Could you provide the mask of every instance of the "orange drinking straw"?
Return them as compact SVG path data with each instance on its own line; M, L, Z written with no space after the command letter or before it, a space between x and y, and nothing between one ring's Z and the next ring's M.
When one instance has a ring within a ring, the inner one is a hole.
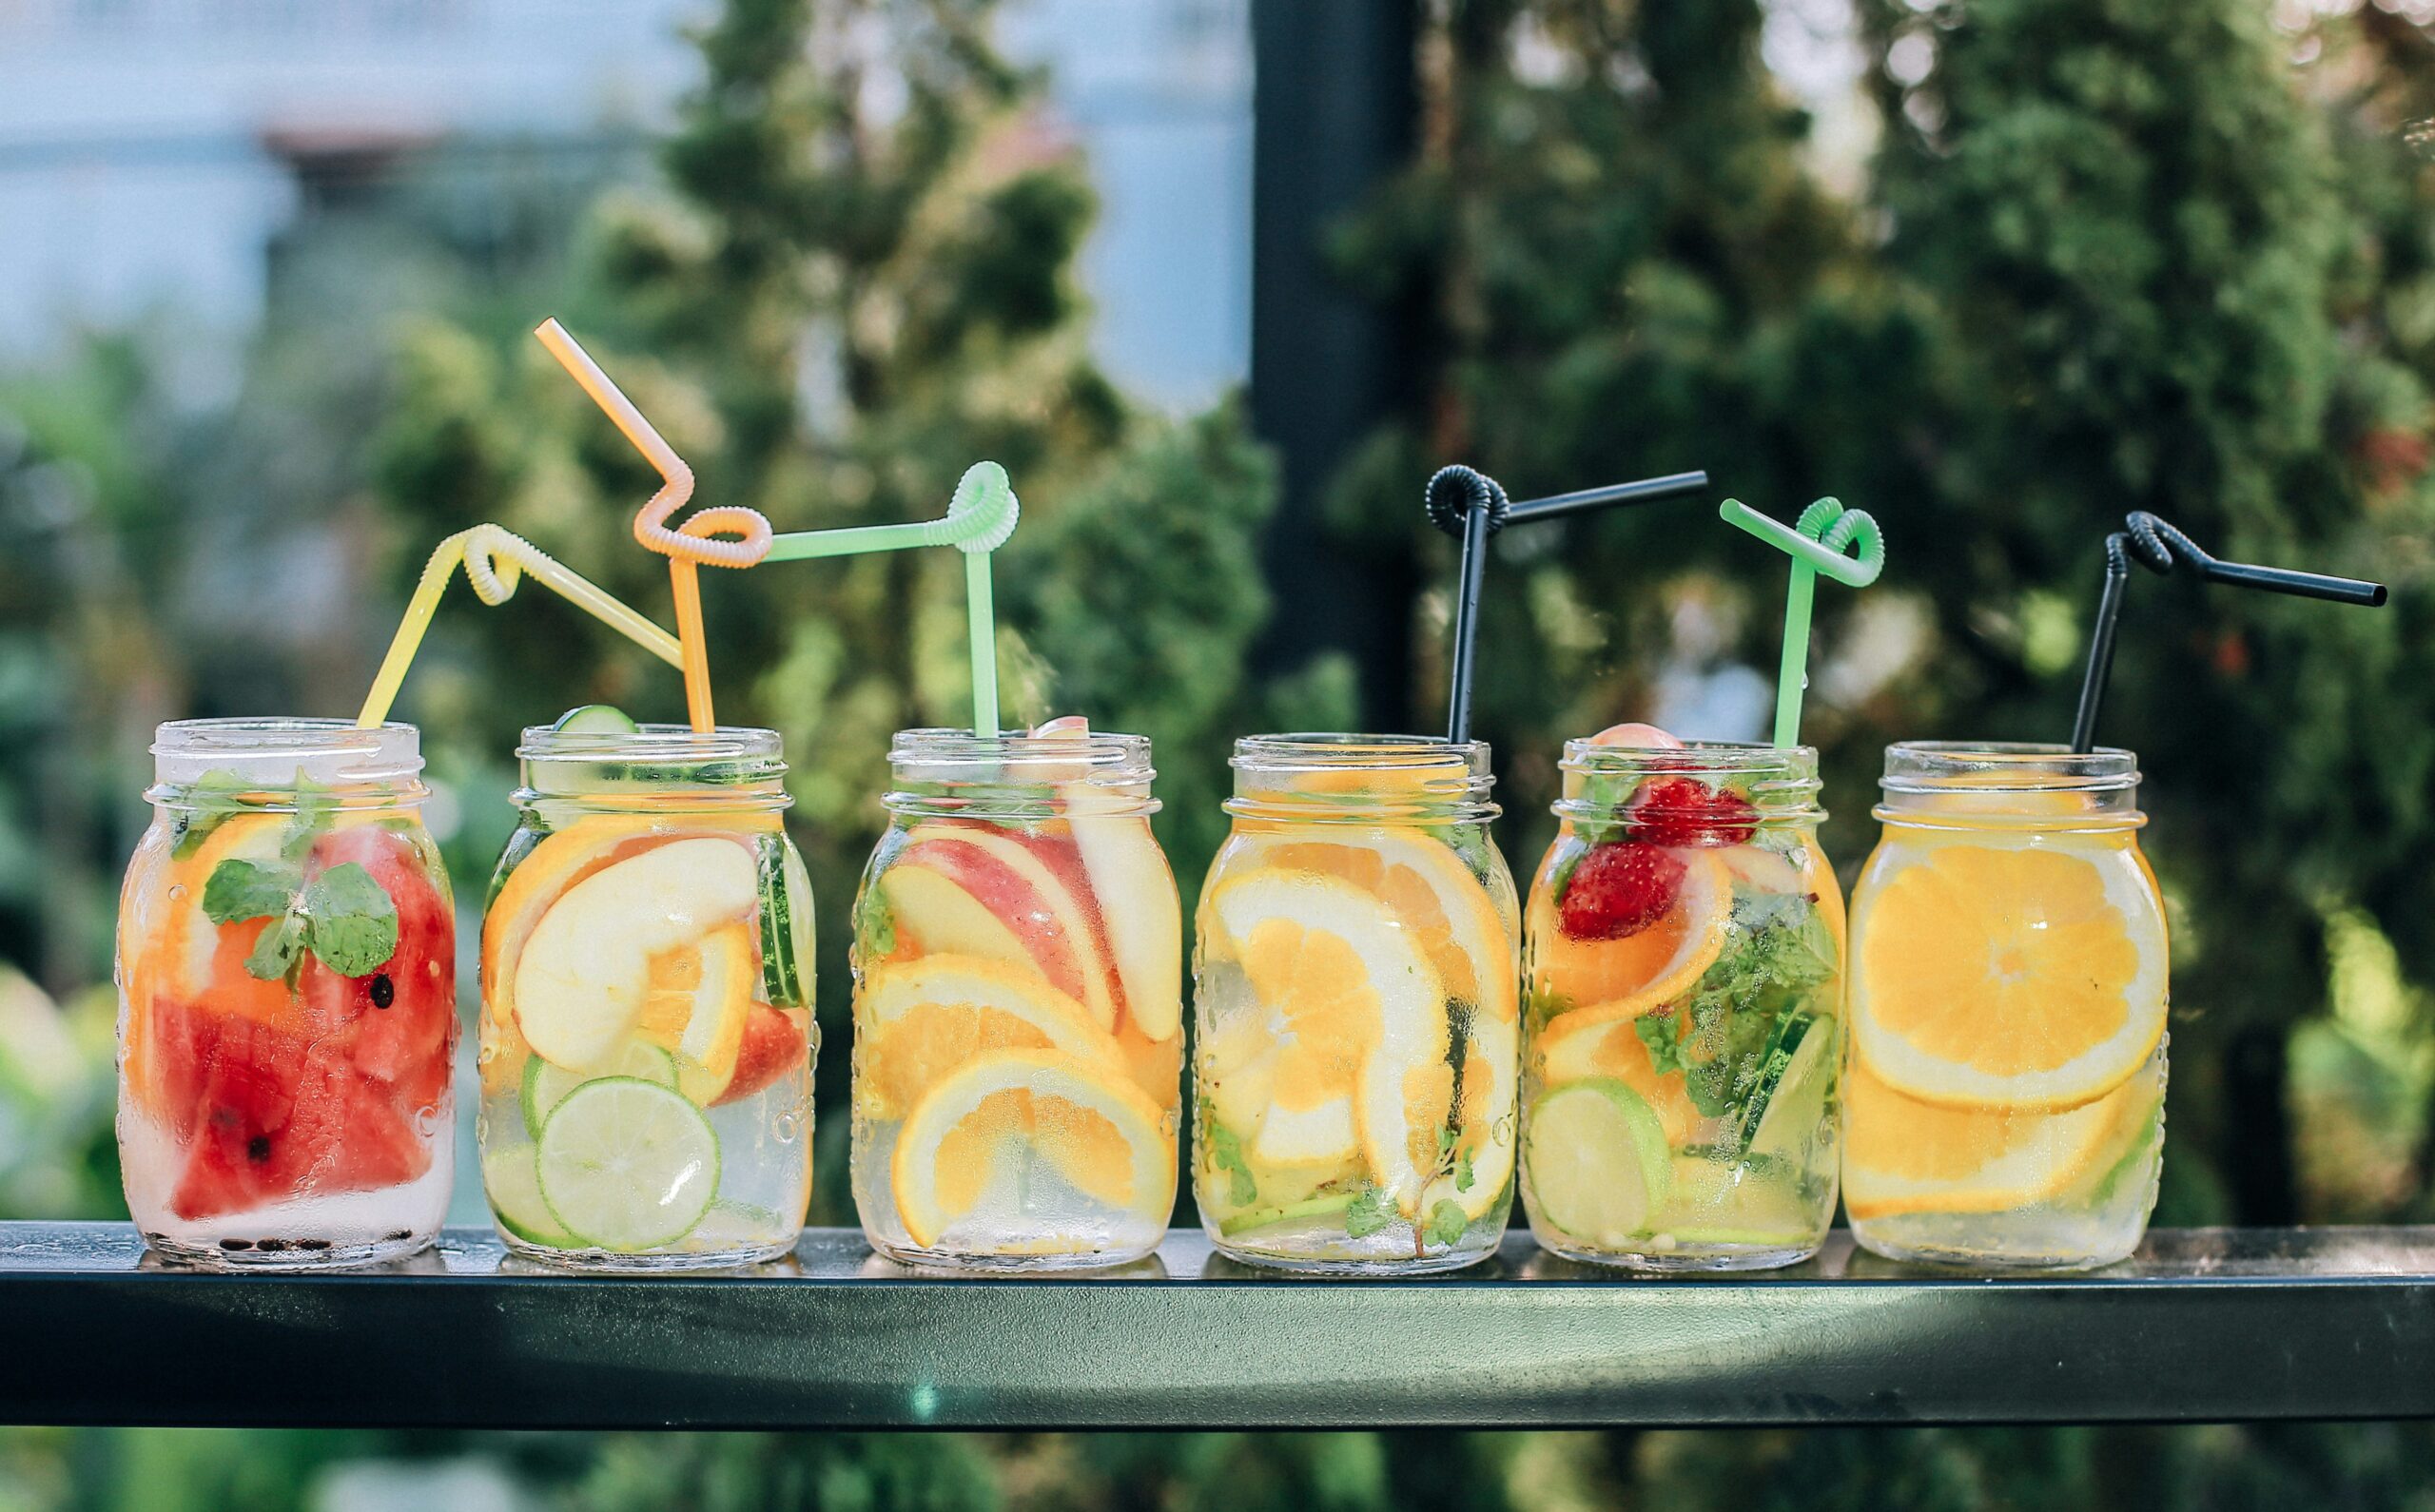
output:
M673 529L667 522L692 496L692 471L594 360L554 318L537 326L536 336L660 475L665 482L636 515L633 532L641 545L669 558L690 723L695 732L709 733L715 724L703 628L697 567L704 564L734 568L752 566L769 552L772 527L758 512L738 505L702 509Z
M518 536L495 524L484 523L445 538L430 557L359 715L358 727L376 727L385 721L404 677L427 631L451 575L460 563L479 601L497 607L512 596L522 575L527 572L669 664L682 666L681 649L675 637Z

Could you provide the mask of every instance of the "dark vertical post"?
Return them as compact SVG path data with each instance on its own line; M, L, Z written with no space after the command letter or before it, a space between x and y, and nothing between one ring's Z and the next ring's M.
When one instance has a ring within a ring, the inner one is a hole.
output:
M1383 556L1332 546L1318 527L1321 491L1356 444L1411 390L1410 334L1416 322L1346 295L1326 270L1323 242L1329 229L1406 160L1414 133L1413 51L1416 5L1402 0L1254 0L1255 122L1251 406L1255 428L1281 457L1283 496L1263 551L1276 615L1254 660L1261 672L1290 671L1322 649L1349 653L1359 675L1367 728L1402 731L1411 717L1411 607L1417 585L1416 557L1407 549ZM1421 477L1412 478L1415 523Z

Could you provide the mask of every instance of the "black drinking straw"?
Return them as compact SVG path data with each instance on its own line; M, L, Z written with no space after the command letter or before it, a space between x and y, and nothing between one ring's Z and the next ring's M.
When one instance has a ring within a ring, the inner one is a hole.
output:
M2160 576L2182 571L2209 582L2366 607L2384 605L2388 592L2383 584L2294 570L2223 561L2209 554L2173 525L2144 510L2126 516L2126 531L2111 533L2106 540L2106 572L2073 732L2072 751L2085 754L2093 749L2096 718L2114 655L2117 622L2133 561Z
M1459 463L1443 468L1432 476L1425 492L1425 507L1432 523L1462 542L1455 611L1447 738L1451 744L1468 741L1479 600L1486 562L1486 539L1509 525L1559 517L1608 506L1653 502L1704 490L1708 483L1707 474L1697 471L1573 492L1512 504L1496 480Z

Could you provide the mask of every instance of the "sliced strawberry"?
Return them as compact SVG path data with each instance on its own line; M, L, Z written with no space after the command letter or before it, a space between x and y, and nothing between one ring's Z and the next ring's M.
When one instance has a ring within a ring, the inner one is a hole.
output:
M1646 780L1625 805L1625 817L1634 838L1651 845L1673 846L1739 844L1749 840L1756 827L1756 809L1745 797L1687 777L1661 776Z
M1560 925L1565 936L1581 940L1612 940L1638 934L1673 910L1688 868L1683 861L1661 846L1636 842L1607 842L1591 849L1575 866L1558 906Z

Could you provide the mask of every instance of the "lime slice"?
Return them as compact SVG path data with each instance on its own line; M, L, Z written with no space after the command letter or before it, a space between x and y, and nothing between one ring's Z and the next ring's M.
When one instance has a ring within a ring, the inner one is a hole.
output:
M526 1142L482 1152L482 1172L485 1193L497 1224L507 1235L546 1248L572 1248L575 1242L558 1223L543 1198L539 1188L535 1146Z
M714 1201L690 1235L699 1248L711 1250L766 1244L784 1234L788 1226L783 1219L771 1211L746 1202Z
M1747 1152L1753 1156L1778 1158L1797 1167L1804 1164L1823 1122L1834 1071L1838 1021L1834 1018L1802 1016L1785 1020L1763 1064L1744 1117Z
M578 1243L614 1251L637 1251L671 1246L690 1234L711 1207L719 1181L719 1142L705 1115L682 1095L656 1081L614 1076L587 1081L567 1095L549 1116L537 1152L538 1185L549 1210Z
M1552 1227L1587 1244L1619 1249L1648 1231L1648 1216L1666 1200L1672 1182L1672 1161L1660 1118L1641 1096L1621 1080L1600 1077L1575 1082L1544 1095L1529 1111L1524 1130L1524 1153L1539 1215Z
M590 1080L611 1076L641 1079L672 1088L679 1086L679 1072L674 1058L667 1049L643 1041L630 1042L613 1070L586 1075L565 1070L535 1055L528 1058L519 1097L526 1131L537 1140L551 1113L575 1089Z
M1685 1154L1673 1161L1671 1196L1649 1225L1685 1246L1730 1245L1802 1247L1817 1243L1824 1215L1813 1213L1784 1173L1797 1172L1798 1167L1770 1161L1761 1170L1717 1158Z
M638 732L638 726L632 718L614 706L594 704L575 708L561 715L552 727L555 732L587 734L633 734Z
M1256 1233L1301 1220L1343 1212L1351 1206L1354 1196L1350 1193L1331 1193L1282 1206L1248 1210L1220 1220L1219 1232L1223 1237L1234 1238Z

